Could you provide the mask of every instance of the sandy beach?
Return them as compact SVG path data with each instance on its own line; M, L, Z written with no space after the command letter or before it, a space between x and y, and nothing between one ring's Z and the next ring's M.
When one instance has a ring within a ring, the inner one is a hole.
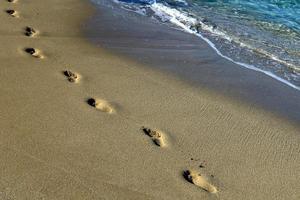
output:
M250 200L299 199L300 177L299 159L300 147L300 130L297 111L289 117L285 112L281 117L280 110L274 113L239 98L234 99L208 87L195 86L172 74L151 67L130 57L116 53L92 44L82 31L89 20L95 16L97 11L89 1L75 0L55 0L47 1L19 0L14 2L0 1L2 12L0 16L0 42L3 46L0 56L1 69L0 74L1 95L0 102L0 199L171 199L239 199ZM240 92L247 93L247 89Z

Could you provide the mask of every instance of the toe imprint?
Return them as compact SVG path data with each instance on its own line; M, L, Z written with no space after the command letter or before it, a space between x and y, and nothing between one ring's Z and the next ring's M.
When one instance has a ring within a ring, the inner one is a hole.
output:
M79 78L79 75L78 74L73 72L69 70L65 70L67 71L64 71L64 75L69 78L67 79L71 82L78 82Z
M25 35L29 37L35 36L34 35L38 32L36 30L32 28L27 26L25 29Z
M149 129L151 128L142 127L143 132L147 135L152 138L153 142L157 145L161 147L165 146L165 142L164 135L161 131L155 130Z

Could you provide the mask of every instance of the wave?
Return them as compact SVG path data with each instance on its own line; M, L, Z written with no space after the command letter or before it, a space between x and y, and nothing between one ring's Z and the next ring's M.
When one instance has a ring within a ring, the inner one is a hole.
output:
M196 19L191 16L176 9L168 7L160 3L155 3L149 6L155 12L156 16L160 17L162 21L168 21L180 27L187 32L198 36L205 41L215 50L217 54L226 59L234 63L244 67L248 69L254 70L265 74L291 87L300 91L300 87L272 73L273 72L263 70L252 65L236 61L229 57L221 53L212 41L202 35L198 29L200 26L202 30L208 31L218 36L231 42L235 42L241 46L257 52L262 54L270 58L287 66L296 73L300 72L300 67L296 66L278 58L278 57L261 49L257 49L245 43L240 42L238 38L229 37L228 35L221 31L217 30L214 25L208 25L203 22Z
M178 9L171 8L159 3L155 3L151 5L151 8L156 14L158 16L165 21L167 20L176 25L180 27L187 32L198 36L206 42L215 50L217 54L226 59L243 67L263 73L291 87L300 91L300 87L297 86L280 77L277 76L269 71L265 71L254 66L244 63L235 61L231 58L222 54L216 47L215 44L205 37L197 30L197 25L201 25L202 29L209 31L229 41L234 41L234 39L228 36L222 32L216 30L214 26L209 26L200 21L177 10ZM260 52L270 57L275 60L282 62L286 64L285 61L282 61L275 56L270 54L267 52ZM295 66L288 64L292 69L300 71L300 69ZM239 44L246 47L251 48L249 45L242 43Z
M257 71L275 79L299 91L300 91L300 87L298 85L298 78L300 81L300 67L294 64L282 59L276 55L262 48L258 48L250 44L249 41L244 41L239 37L229 33L219 28L216 24L212 23L205 18L188 11L184 11L181 7L187 7L190 5L184 0L163 0L167 2L159 3L154 0L113 0L117 3L124 9L152 17L164 23L171 23L187 33L193 34L204 40L206 42L214 49L217 54L226 59L245 68ZM224 54L220 48L220 46L224 46L226 43L230 45L234 45L235 49L241 48L238 50L247 52L247 57L252 57L248 55L258 55L253 60L257 59L259 56L263 62L259 67L258 63L252 64L247 64L247 63L237 59L233 56ZM278 69L267 66L265 63L269 62L268 60L284 65L284 67L278 67ZM215 46L219 42L219 46ZM296 84L293 83L294 78Z

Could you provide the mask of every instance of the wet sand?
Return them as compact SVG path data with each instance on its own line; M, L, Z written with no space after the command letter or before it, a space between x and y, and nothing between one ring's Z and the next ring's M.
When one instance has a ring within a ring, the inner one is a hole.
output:
M162 24L156 20L151 19L135 13L121 9L116 5L107 2L98 7L98 11L96 15L85 28L86 35L91 39L93 43L117 53L130 57L149 67L170 73L187 82L192 86L209 89L233 99L243 101L274 113L300 124L300 92L264 74L250 70L229 61L219 56L208 44L198 37L184 32L177 27L170 25ZM114 5L113 9L110 7Z
M95 9L85 1L77 0L54 0L48 1L20 0L15 2L1 1L0 6L4 10L0 15L0 42L5 48L0 53L0 96L0 199L173 199L271 199L299 199L299 126L291 121L245 102L229 98L207 87L195 86L171 74L161 72L133 59L113 53L90 43L80 30L87 25L88 17L94 17ZM15 10L17 15L11 16L5 9Z

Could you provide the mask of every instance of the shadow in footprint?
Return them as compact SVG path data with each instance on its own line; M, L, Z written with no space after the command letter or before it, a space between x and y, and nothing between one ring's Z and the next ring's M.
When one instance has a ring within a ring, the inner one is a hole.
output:
M183 172L183 175L186 180L193 184L210 193L217 193L217 188L213 185L208 182L201 174L195 171L191 170L187 170Z
M142 131L147 135L152 138L153 142L158 146L162 147L166 146L166 144L165 140L164 135L161 131L155 130L149 129L151 128L142 127Z
M41 54L39 50L32 48L25 48L24 51L29 54L36 58L42 58L45 56L41 55Z
M18 14L15 10L9 9L5 11L5 12L11 16L16 17L18 16Z
M16 0L6 0L11 3L16 3L18 1Z
M37 33L37 31L31 27L27 26L25 29L25 35L29 37L32 37L36 35Z
M110 114L115 112L115 110L111 104L110 106L110 103L104 100L100 99L89 98L87 101L87 103L91 106L96 108L96 109L106 113L109 113Z
M69 70L67 70L62 73L67 77L69 82L74 82L75 83L79 81L80 77L80 75L76 73Z

